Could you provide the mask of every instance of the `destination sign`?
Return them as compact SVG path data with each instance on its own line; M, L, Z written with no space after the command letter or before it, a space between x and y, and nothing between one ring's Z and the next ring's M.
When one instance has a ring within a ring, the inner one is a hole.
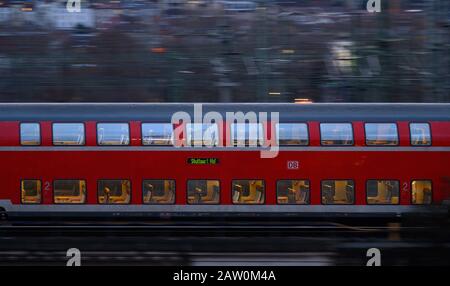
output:
M188 164L197 165L215 165L219 163L219 159L217 158L188 158L187 162Z

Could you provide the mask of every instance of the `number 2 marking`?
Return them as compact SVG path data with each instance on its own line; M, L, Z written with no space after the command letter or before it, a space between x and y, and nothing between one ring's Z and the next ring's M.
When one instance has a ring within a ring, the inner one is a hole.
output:
M44 190L46 191L50 191L50 182L46 181L44 184Z
M408 186L407 182L404 182L402 186L402 190L404 191L408 191Z

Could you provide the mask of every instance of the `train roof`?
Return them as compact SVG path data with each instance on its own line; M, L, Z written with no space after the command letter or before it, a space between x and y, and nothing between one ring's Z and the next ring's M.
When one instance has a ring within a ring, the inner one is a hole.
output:
M225 118L227 112L278 112L281 121L380 121L404 120L411 121L450 121L450 104L446 103L321 103L305 104L283 103L201 103L203 115L211 111L218 112ZM183 111L194 117L194 103L0 103L0 121L85 121L119 121L124 120L129 121L133 120L142 121L158 121L169 122L173 113Z

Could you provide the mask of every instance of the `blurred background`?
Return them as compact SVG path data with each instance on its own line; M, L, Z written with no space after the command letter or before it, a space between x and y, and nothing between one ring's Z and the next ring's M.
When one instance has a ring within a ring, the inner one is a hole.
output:
M367 0L260 0L248 1L188 0L82 0L80 13L68 13L65 0L0 0L0 102L74 101L210 102L450 102L450 0L381 0L382 9L381 13L369 13L366 9Z

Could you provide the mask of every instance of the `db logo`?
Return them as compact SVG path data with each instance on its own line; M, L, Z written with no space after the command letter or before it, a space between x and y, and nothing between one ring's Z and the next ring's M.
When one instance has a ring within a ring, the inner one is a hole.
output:
M288 161L287 164L287 168L290 170L294 170L299 169L299 161Z

